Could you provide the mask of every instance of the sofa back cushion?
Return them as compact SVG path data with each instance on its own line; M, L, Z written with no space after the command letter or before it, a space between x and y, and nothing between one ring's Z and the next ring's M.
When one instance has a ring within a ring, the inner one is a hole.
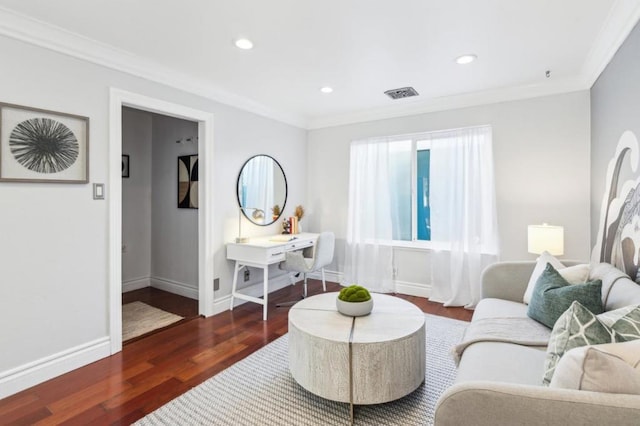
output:
M589 280L593 280L598 279L602 281L602 299L605 311L617 309L627 306L640 304L640 286L629 278L626 274L608 263L600 263L591 266Z

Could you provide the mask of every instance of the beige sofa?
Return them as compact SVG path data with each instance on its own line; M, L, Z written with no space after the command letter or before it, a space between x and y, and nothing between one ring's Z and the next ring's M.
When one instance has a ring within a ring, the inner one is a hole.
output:
M640 395L613 394L552 388L542 386L546 348L525 346L501 342L477 342L467 347L460 360L455 384L442 395L437 404L435 415L435 426L472 425L476 426L521 425L640 425ZM472 320L508 317L527 318L527 305L521 302L536 261L519 262L501 262L490 266L484 271L482 279L482 300L477 306ZM623 273L609 264L603 263L591 267L590 279L602 279L603 304L607 311L633 304L640 304L640 286ZM568 267L577 262L562 262Z

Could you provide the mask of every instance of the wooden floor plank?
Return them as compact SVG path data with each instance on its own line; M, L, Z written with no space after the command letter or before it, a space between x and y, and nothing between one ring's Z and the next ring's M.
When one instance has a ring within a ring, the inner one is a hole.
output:
M0 401L0 425L45 424L93 425L130 424L273 341L287 332L289 308L277 308L276 303L300 299L301 285L287 287L269 295L268 321L262 321L262 307L250 302L209 318L197 317L125 345L122 352L68 373ZM153 306L175 313L184 311L189 303L197 305L197 301L176 298L176 307L172 307L172 294L155 290L123 294L123 300L134 301L137 297ZM461 308L450 308L420 297L397 295L415 304L424 312L468 321L474 312ZM321 292L321 283L310 279L310 295ZM341 287L335 283L327 283L328 291L338 291Z

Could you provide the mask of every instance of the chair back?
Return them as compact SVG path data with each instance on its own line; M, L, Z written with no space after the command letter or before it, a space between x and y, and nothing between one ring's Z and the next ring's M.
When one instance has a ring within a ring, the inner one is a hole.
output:
M314 256L314 260L312 270L316 270L324 267L330 264L333 260L334 251L335 243L335 236L333 232L326 231L328 232L322 232L318 237L316 244Z

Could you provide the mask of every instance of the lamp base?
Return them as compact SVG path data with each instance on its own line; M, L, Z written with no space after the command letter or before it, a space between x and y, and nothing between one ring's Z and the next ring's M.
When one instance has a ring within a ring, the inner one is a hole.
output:
M247 237L237 237L235 240L236 243L245 243L249 242L249 238Z

